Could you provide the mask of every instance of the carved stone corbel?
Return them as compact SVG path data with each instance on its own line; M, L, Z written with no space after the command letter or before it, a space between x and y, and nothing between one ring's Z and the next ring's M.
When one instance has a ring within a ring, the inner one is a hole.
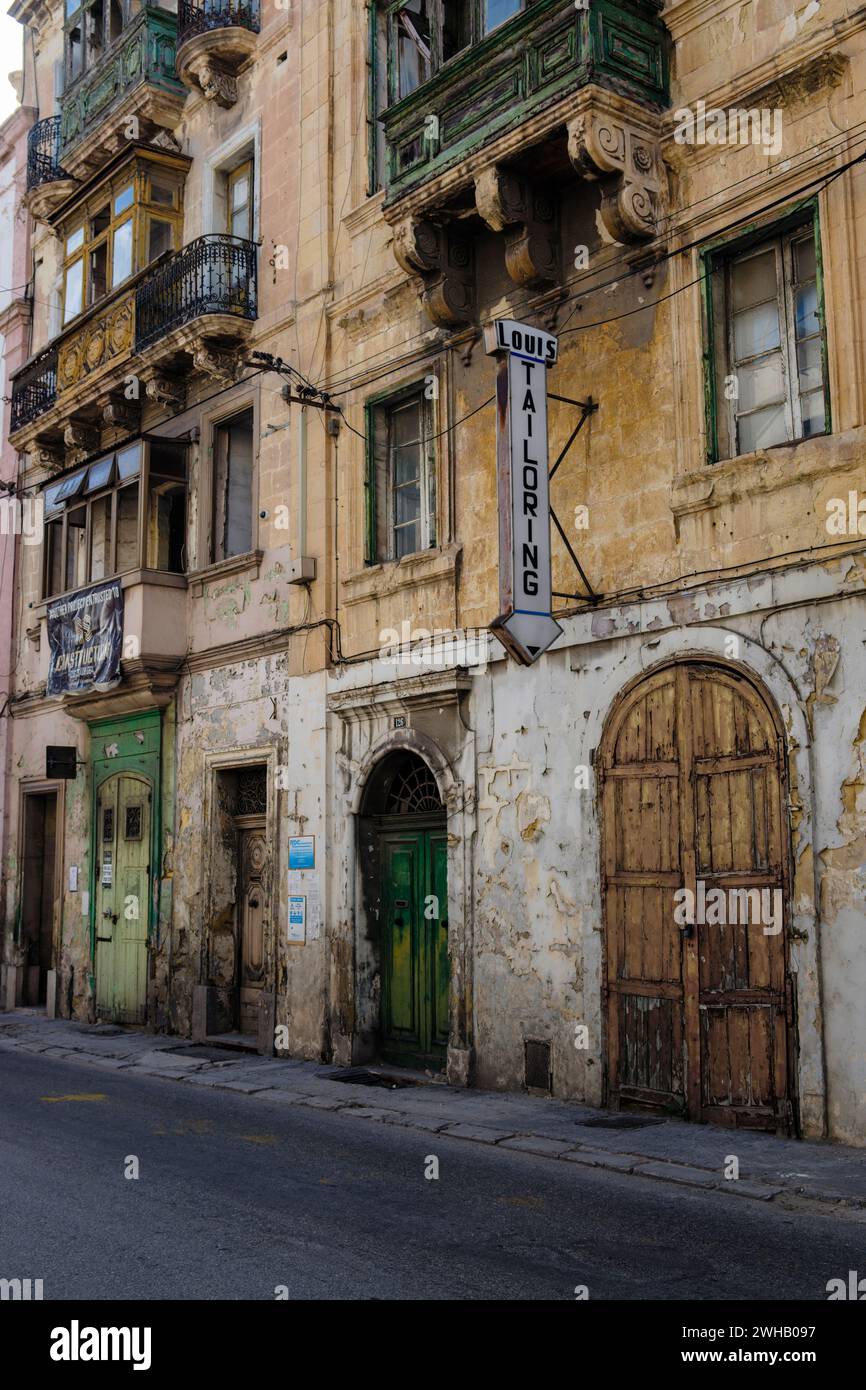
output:
M63 450L59 447L50 447L46 445L37 445L32 452L32 458L33 466L53 472L58 470L65 466L65 456Z
M237 351L223 350L200 344L193 349L193 360L195 369L199 372L225 382L234 382L239 374L241 365L241 353Z
M215 101L219 105L226 108L233 106L238 101L238 87L236 78L222 70L205 56L189 64L189 70L207 100Z
M656 236L662 189L661 163L657 137L646 128L641 129L615 113L590 110L568 122L568 149L571 162L582 177L600 181L602 186L601 216L607 230L616 241L627 244Z
M493 231L505 233L506 265L510 278L519 286L537 286L556 282L559 277L557 210L555 200L547 190L537 186L523 175L492 165L480 172L475 181L475 201L480 216Z
M102 417L103 424L108 428L124 429L130 432L139 429L140 419L140 405L134 400L109 396L98 402Z
M146 398L150 403L175 409L182 409L185 401L185 389L183 383L176 378L163 373L153 373L144 380Z
M67 462L75 464L98 450L100 442L99 430L94 426L78 421L69 421L64 428L64 441L67 451Z
M474 257L471 239L450 226L444 226L427 219L405 218L393 227L393 250L398 263L408 273L421 277L424 285L422 299L426 311L433 323L445 327L460 326L473 320L475 309Z

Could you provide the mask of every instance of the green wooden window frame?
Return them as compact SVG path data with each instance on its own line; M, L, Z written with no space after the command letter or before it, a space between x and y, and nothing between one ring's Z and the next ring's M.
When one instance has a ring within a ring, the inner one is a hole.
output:
M70 86L98 65L107 51L122 34L124 28L132 16L132 0L65 0L64 39L65 54L64 59L65 85Z
M438 533L438 491L434 400L429 396L429 377L399 389L370 398L365 405L366 466L365 471L365 564L393 563L405 556L397 554L396 531L401 528L393 511L395 489L392 449L389 433L385 466L387 477L384 491L378 480L382 470L377 464L377 443L383 438L383 431L390 431L395 414L417 401L421 416L419 484L420 510L417 523L420 533L420 545L404 554L419 554L436 546Z
M776 249L779 268L779 294L782 345L780 349L786 362L785 383L785 408L788 422L786 439L765 447L781 447L832 432L821 241L817 198L796 205L772 223L754 224L736 235L720 237L701 249L700 259L704 322L704 384L707 446L706 455L709 465L740 456L741 452L737 436L737 411L725 395L724 379L733 373L735 349L732 342L730 282L731 264L751 251ZM813 335L819 343L824 405L824 429L804 433L797 398L799 387L794 381L798 348L803 342L791 321L794 286L792 282L793 254L790 249L792 241L811 230L814 241L818 332Z
M369 187L371 194L380 186L383 173L382 132L377 120L381 113L418 89L452 61L510 22L516 20L535 4L537 0L410 0L414 4L425 3L429 22L429 60L426 74L411 89L400 91L400 44L410 44L409 32L400 23L401 14L408 11L407 0L380 0L370 6L370 30L368 118L369 132ZM514 5L513 13L499 14Z

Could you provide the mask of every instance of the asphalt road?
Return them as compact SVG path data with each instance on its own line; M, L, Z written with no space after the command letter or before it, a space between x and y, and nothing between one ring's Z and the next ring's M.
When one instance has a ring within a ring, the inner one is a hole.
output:
M274 1299L276 1287L286 1286L289 1298L342 1300L449 1299L574 1300L576 1286L586 1285L590 1299L826 1299L826 1281L866 1267L866 1223L860 1218L795 1211L726 1194L701 1193L651 1181L271 1101L34 1056L5 1053L0 1062L0 1278L43 1278L45 1299ZM439 1158L439 1180L424 1178L431 1154ZM133 1155L138 1161L138 1179L123 1176Z

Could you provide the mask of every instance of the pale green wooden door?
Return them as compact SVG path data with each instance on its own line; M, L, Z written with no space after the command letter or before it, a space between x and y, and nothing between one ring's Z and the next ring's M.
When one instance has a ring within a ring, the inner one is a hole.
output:
M119 773L102 784L98 793L96 823L96 993L98 1017L117 1022L140 1023L145 1021L146 1001L147 941L149 901L152 792L150 781L138 776Z

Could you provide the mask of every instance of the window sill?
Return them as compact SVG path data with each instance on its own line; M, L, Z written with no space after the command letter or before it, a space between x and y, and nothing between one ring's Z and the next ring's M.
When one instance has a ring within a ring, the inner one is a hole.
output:
M853 430L842 434L824 434L785 443L711 464L706 464L674 480L671 486L671 509L676 518L729 505L742 499L781 491L799 483L862 466L863 430Z
M138 568L118 575L112 575L52 596L32 605L30 611L37 620L45 616L50 605L60 600L98 585L119 581L123 590L142 584L147 585L181 588L187 588L187 576L172 572Z
M462 547L454 544L446 548L437 548L407 556L397 561L381 562L348 575L342 581L344 603L347 607L396 592L407 587L435 583L443 579L454 579Z
M264 552L257 549L210 565L199 570L191 572L187 577L191 594L196 598L203 597L205 585L217 582L225 577L247 572L253 580L258 576Z

